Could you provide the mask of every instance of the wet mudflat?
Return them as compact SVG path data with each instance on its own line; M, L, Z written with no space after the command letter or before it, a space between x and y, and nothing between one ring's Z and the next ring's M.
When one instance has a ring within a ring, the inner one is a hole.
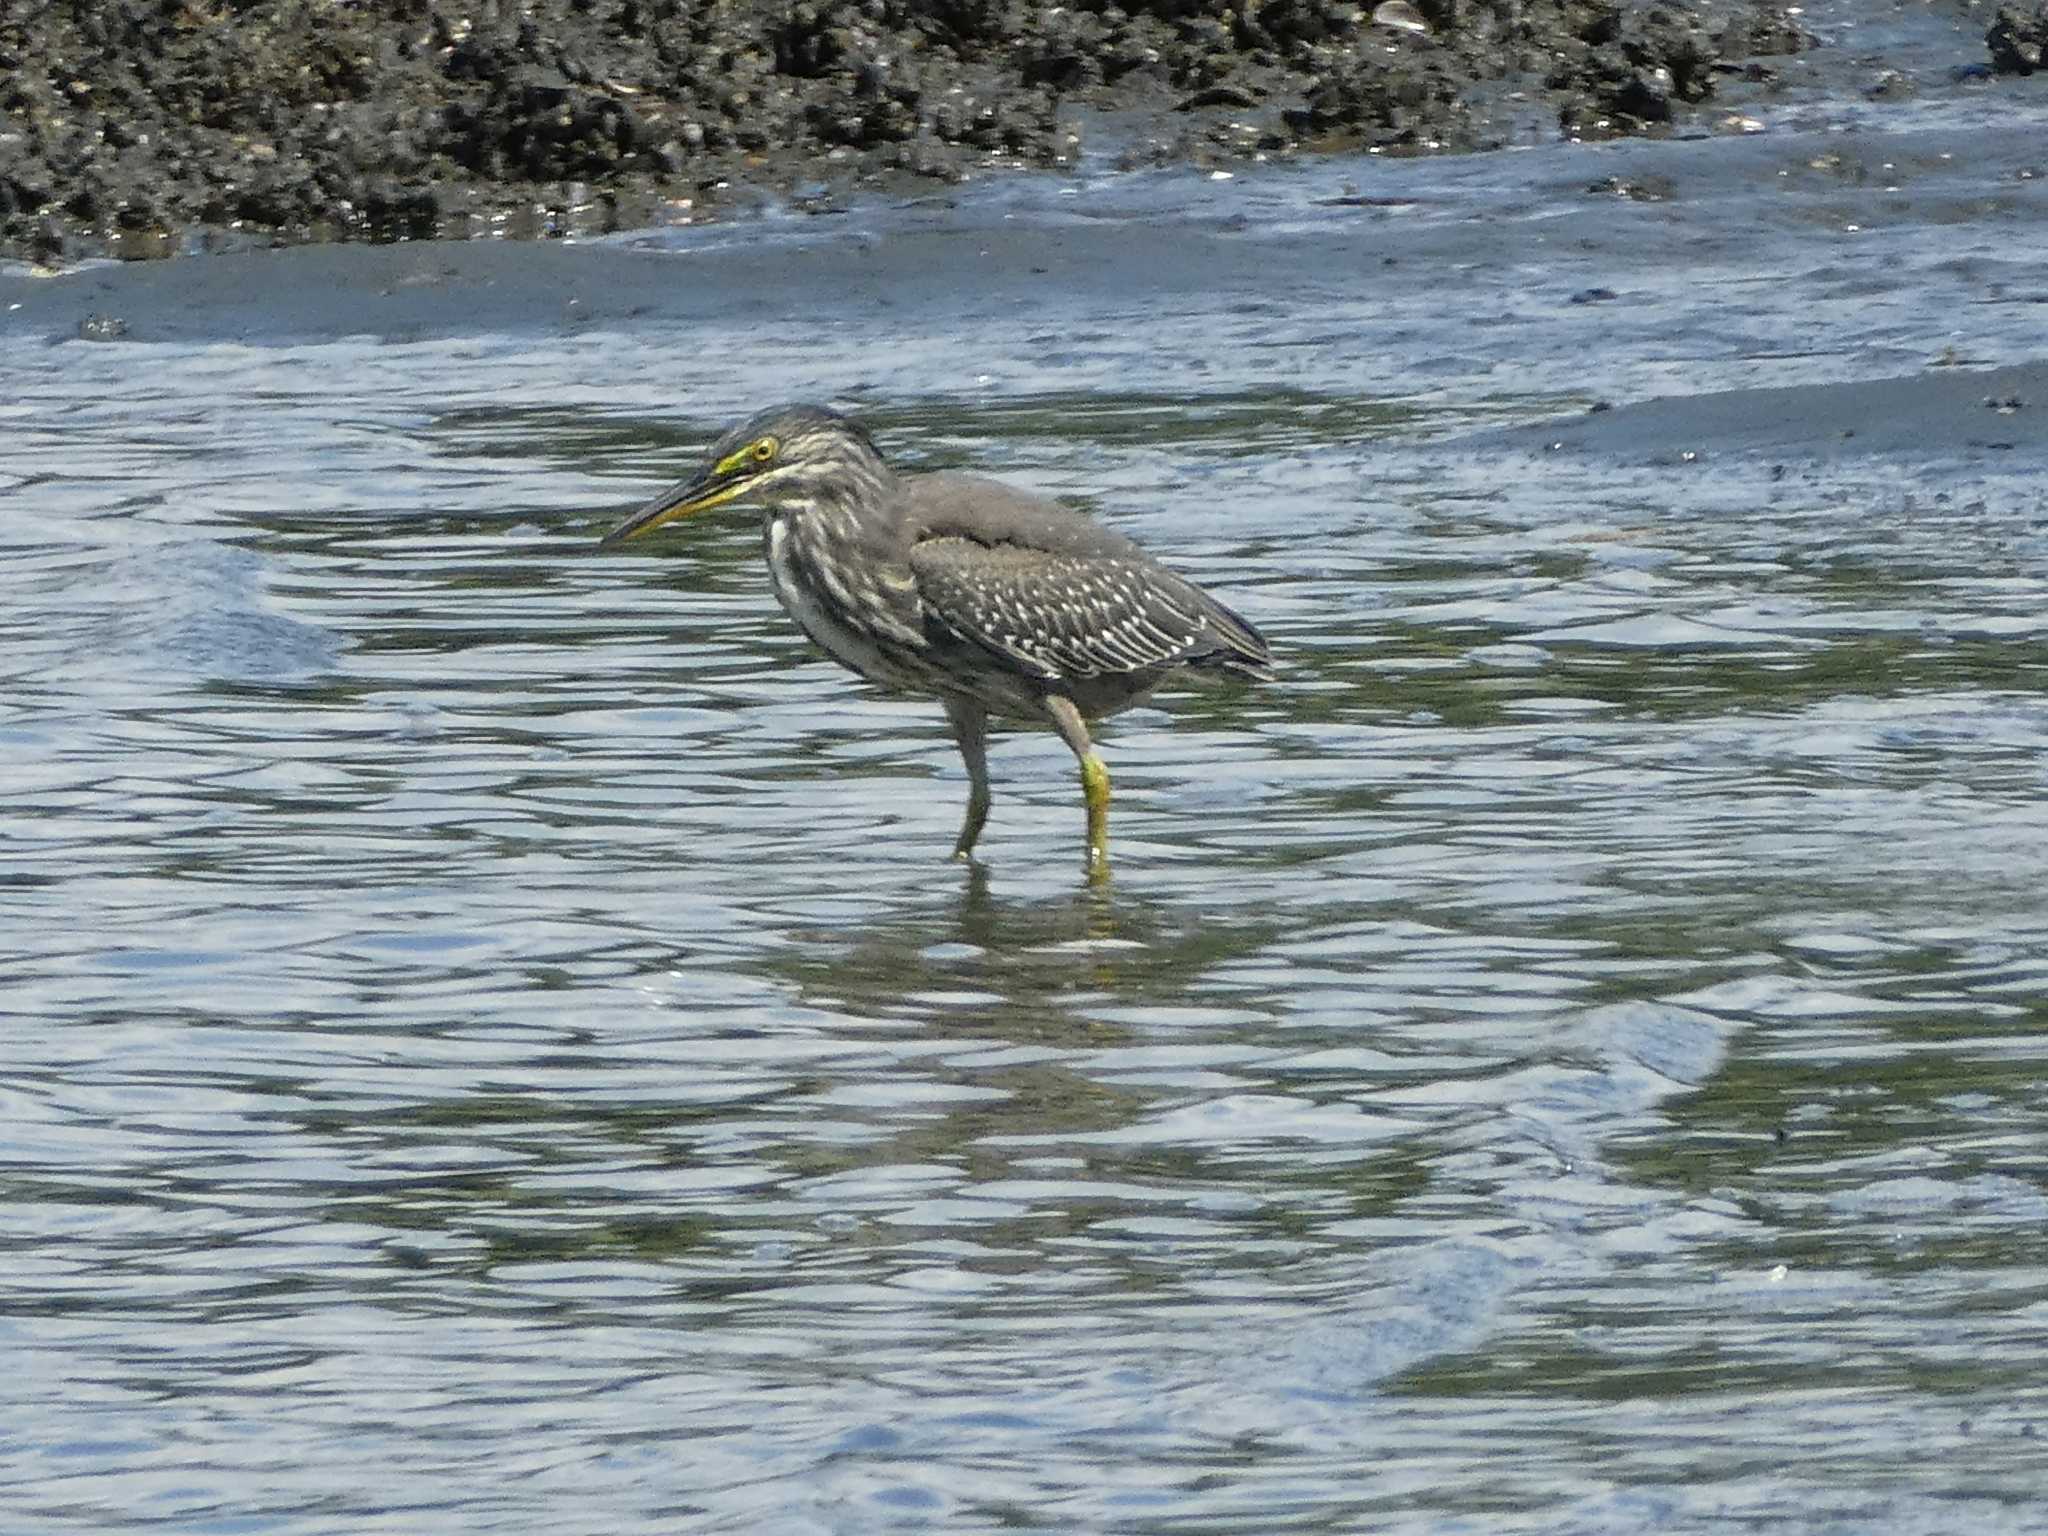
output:
M958 201L592 245L287 252L0 280L0 1245L0 1506L7 1531L1723 1530L2038 1531L2048 1482L2048 810L2048 382L2037 115L1810 109L1741 139L1196 178L1015 183ZM602 556L594 535L743 409L793 395L854 402L904 461L973 465L1077 497L1240 606L1284 653L1280 684L1171 698L1108 729L1116 879L1087 888L1069 759L1050 736L1002 737L982 869L945 862L966 786L935 709L854 688L774 611L745 515Z

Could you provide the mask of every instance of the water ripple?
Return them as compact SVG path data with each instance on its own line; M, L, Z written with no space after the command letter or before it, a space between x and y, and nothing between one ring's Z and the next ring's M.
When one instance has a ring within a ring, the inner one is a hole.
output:
M803 350L774 335L681 401L676 359L703 334L686 312L567 332L136 343L9 350L0 626L0 1335L16 1368L0 1394L7 1530L597 1529L1686 1530L1734 1517L1790 1529L2016 1529L2039 1488L2041 1135L2048 936L2038 451L2024 443L1957 498L1913 460L1796 468L1729 454L1710 477L1643 467L1676 440L1542 457L1458 433L1577 406L1570 392L1498 394L1464 322L1412 334L1396 398L1356 360L1443 306L1439 268L1384 268L1379 313L1235 299L1243 250L1270 264L1292 236L1279 229L1216 234L1216 288L1137 344L1101 293L1079 289L1060 318L893 308ZM1004 735L984 868L946 863L965 780L934 709L855 690L773 613L744 518L626 557L590 547L614 509L681 468L723 416L762 397L862 384L885 340L930 388L874 391L881 435L926 462L976 462L1078 496L1247 608L1286 658L1279 684L1136 711L1105 733L1117 787L1115 884L1078 879L1079 798L1056 740ZM1693 340L1732 391L1762 365L1742 337L1883 264L1847 249L1732 333L1707 335L1682 299L1612 339L1610 379L1658 376L1643 334ZM609 249L530 259L657 263L681 304L744 256ZM1564 314L1497 340L1557 385ZM1504 264L1472 280L1524 303L1583 274ZM1927 303L1869 314L1840 347L1925 336ZM1827 411L1825 367L1803 360L1777 375ZM1459 221L1442 209L1406 228L1423 258Z

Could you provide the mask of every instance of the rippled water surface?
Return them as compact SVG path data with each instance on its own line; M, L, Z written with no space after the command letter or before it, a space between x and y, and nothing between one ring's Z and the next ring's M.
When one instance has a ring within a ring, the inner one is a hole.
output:
M959 201L585 246L284 252L0 283L0 1167L0 1529L38 1531L1877 1531L2048 1529L2048 696L2048 392L2031 107L1996 97L2010 130L1901 114L1888 131L1788 117L1750 138L1190 179L1014 184ZM1078 787L1055 738L1002 736L982 867L947 863L966 785L935 708L856 687L774 610L746 513L601 555L594 535L746 408L796 395L855 404L904 463L971 464L1084 501L1265 626L1285 661L1276 685L1176 695L1112 724L1114 882L1082 881ZM73 339L94 312L126 320L125 340ZM1670 178L1664 199L1616 197L1612 179Z

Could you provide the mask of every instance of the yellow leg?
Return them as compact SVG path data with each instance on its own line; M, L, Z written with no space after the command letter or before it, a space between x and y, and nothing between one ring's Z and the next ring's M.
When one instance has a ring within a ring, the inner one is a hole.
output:
M1108 835L1107 814L1111 796L1109 775L1101 758L1090 750L1080 758L1080 770L1087 810L1087 864L1091 876L1104 877L1108 874Z
M1107 829L1107 815L1110 798L1109 774L1101 759L1095 752L1083 718L1071 700L1051 694L1044 702L1050 719L1078 760L1087 809L1087 848L1086 865L1090 879L1097 882L1106 880L1109 871Z

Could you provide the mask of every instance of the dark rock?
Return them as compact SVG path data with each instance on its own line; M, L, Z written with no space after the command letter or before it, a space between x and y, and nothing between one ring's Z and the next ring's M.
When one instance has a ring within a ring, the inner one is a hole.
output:
M1436 145L1470 146L1469 130L1455 81L1446 72L1425 62L1363 60L1352 67L1332 73L1310 92L1304 108L1283 114L1289 126L1306 135L1343 138L1374 147Z
M1259 96L1244 87L1233 85L1220 85L1198 92L1177 104L1176 110L1187 111L1218 107L1230 107L1244 109L1256 108L1260 103Z
M1714 93L1716 68L1723 61L1719 44L1694 15L1675 7L1656 5L1642 9L1598 8L1583 19L1578 36L1585 50L1565 57L1547 78L1546 84L1571 96L1560 110L1560 124L1569 135L1602 138L1670 123L1679 107L1704 101Z
M1729 17L1714 34L1715 46L1723 56L1733 59L1745 59L1758 56L1782 56L1802 53L1816 46L1816 39L1783 11L1768 3L1756 3Z
M1997 13L1985 39L1993 71L1998 73L2028 76L2042 67L2044 53L2048 53L2048 4L2042 4L2030 13L2015 7L2002 7Z
M1667 201L1676 195L1676 185L1670 178L1658 175L1639 178L1610 177L1589 185L1586 190L1590 193L1620 196L1632 201L1649 202Z
M1272 0L1246 15L1255 15L1256 29L1266 38L1266 46L1280 48L1318 45L1351 37L1358 29L1362 10L1360 6L1326 3L1322 0Z
M1139 115L1124 159L1133 164L1219 161L1311 147L1468 148L1484 142L1470 106L1479 86L1508 74L1533 74L1569 132L1638 132L1678 121L1739 61L1811 44L1780 7L1752 0L1413 0L1428 33L1373 24L1364 0L1133 0L1036 7L1014 0L531 0L460 7L441 0L222 0L199 12L177 1L0 0L0 251L39 254L125 232L234 221L256 229L397 238L437 229L448 214L549 206L574 182L600 207L636 207L686 173L705 186L740 177L785 186L826 176L837 184L890 171L955 181L984 163L1062 165L1074 151L1064 103ZM2038 14L2000 12L2012 60L2038 59ZM1244 115L1185 128L1164 115L1175 106Z

